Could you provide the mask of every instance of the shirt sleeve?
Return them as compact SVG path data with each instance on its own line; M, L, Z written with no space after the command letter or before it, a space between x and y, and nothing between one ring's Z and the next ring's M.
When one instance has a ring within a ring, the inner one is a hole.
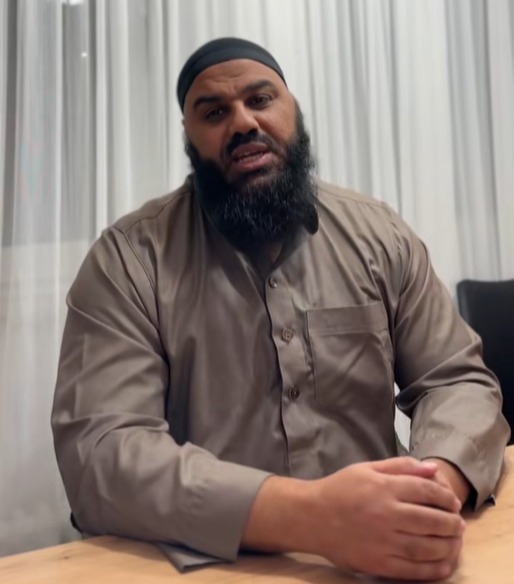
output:
M219 460L210 453L190 443L179 445L173 439L165 415L165 404L168 397L169 363L161 343L158 326L158 308L150 279L122 233L112 229L104 234L93 247L81 268L68 296L68 312L62 344L52 416L54 442L58 463L72 511L81 529L89 534L111 534L144 540L180 544L209 555L227 560L236 559L246 520L258 490L269 474L259 470Z
M434 272L425 246L398 216L391 212L397 247L397 269L393 271L399 293L392 330L395 355L395 377L400 390L397 399L398 408L411 418L410 452L416 458L438 457L453 463L469 481L475 490L474 507L480 506L494 491L501 472L505 447L510 435L509 427L501 412L502 398L496 376L483 364L481 340L461 318L449 293Z

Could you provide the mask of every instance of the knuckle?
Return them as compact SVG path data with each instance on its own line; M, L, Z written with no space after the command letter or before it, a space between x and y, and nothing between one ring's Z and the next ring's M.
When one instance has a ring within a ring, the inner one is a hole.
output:
M384 474L380 474L376 473L378 474L374 477L374 487L378 489L382 492L387 492L386 490L389 486L389 479L388 475Z
M412 538L408 538L403 544L403 556L407 559L413 561L418 561L423 559L423 545Z
M451 559L455 552L455 542L451 537L446 539L442 539L438 548L438 554L436 559L440 560L444 560Z
M452 546L449 555L451 557L454 559L458 559L460 555L462 549L462 545L463 541L462 537L456 537L452 539Z
M449 577L454 571L457 567L451 563L447 562L442 562L438 567L437 574L436 578L440 578L441 579Z
M444 487L436 483L432 483L432 496L434 503L436 503L440 506L451 508L452 506L452 497L451 493L444 488Z
M460 535L460 525L461 521L459 516L441 512L433 516L432 523L430 526L434 533L440 535L448 537L454 537Z
M388 523L388 516L387 507L380 505L373 504L366 507L366 513L368 521L372 526L376 528L383 525Z
M421 579L428 580L438 580L446 577L451 574L451 565L447 564L449 563L444 561L442 562L436 562L424 564L422 572L419 575Z
M423 523L426 530L430 533L439 534L440 529L441 525L441 521L438 515L434 513L426 513L423 517Z
M441 518L440 523L440 530L441 534L445 536L450 537L455 534L455 527L456 523L454 517L446 515Z
M428 502L433 503L437 499L435 489L435 485L434 484L427 481L423 483L422 491L424 499Z
M423 485L423 495L424 499L428 504L439 507L444 505L446 503L443 490L440 486L435 483L426 481Z
M448 531L447 519L443 515L435 514L431 515L427 522L427 526L431 533L435 535L448 535Z
M421 572L419 575L420 579L427 580L438 580L445 577L448 573L446 567L447 563L443 561L441 562L432 562L424 564Z
M459 515L453 515L455 516L450 516L448 520L448 529L449 535L456 536L460 535L461 525L461 519Z

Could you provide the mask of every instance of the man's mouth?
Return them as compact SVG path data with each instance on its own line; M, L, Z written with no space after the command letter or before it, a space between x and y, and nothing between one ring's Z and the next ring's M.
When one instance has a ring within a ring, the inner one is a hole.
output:
M246 161L255 160L261 157L266 153L263 152L257 152L253 153L250 153L235 157L233 157L233 161L237 164L241 162Z
M236 148L231 155L231 166L241 172L250 172L258 170L270 163L274 155L273 154L266 145L258 143L249 143Z

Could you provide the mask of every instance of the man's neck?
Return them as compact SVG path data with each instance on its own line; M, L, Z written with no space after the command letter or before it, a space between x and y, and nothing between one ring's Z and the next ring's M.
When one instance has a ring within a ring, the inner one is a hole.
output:
M272 264L276 264L275 263L278 259L282 250L283 243L281 242L277 243L267 244L265 247L265 252L268 256L270 259Z

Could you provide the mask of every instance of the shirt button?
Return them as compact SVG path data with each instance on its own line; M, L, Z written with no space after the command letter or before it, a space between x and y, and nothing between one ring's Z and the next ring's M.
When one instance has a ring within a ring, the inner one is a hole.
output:
M294 332L292 329L288 328L284 328L282 331L281 335L283 340L288 343L292 340L294 336Z
M270 277L268 281L269 286L273 289L277 288L278 284L275 278L274 277Z
M293 399L293 401L298 399L300 395L300 391L298 387L296 386L292 386L289 390L289 396L292 401Z

